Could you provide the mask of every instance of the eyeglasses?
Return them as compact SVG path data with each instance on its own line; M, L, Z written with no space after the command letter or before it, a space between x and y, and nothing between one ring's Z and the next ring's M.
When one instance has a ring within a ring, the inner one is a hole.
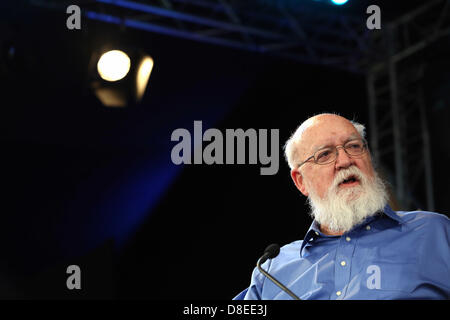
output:
M321 165L328 164L336 160L338 153L338 148L343 148L347 155L352 157L359 156L363 154L367 151L367 142L363 139L355 139L347 142L344 145L340 146L327 147L317 150L314 154L298 165L298 169L304 164L310 160L314 158L314 163Z

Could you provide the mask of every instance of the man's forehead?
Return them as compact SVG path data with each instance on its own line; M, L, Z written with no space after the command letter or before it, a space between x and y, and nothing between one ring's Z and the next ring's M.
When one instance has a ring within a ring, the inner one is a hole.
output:
M308 150L316 149L322 146L333 145L340 143L344 143L350 139L361 138L358 132L351 122L344 118L339 119L333 119L334 121L327 120L325 121L316 121L305 130L303 134L303 141L302 145Z
M315 143L311 144L313 148L319 148L327 146L336 145L334 144L339 143L343 144L348 141L351 140L360 138L359 134L356 132L352 132L354 133L346 134L340 134L339 136L335 135L332 135L334 136L323 139L316 139Z

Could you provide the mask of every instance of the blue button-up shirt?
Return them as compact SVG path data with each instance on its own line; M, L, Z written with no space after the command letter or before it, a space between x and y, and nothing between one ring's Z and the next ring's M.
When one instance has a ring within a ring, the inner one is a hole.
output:
M368 218L363 223L341 236L329 236L320 232L318 223L314 221L303 240L296 241L282 247L278 256L265 262L262 267L302 299L450 299L450 221L446 216L436 213L419 211L409 212L395 212L387 205L381 213ZM292 299L289 295L283 291L255 268L252 275L250 286L233 299L247 300L262 299Z

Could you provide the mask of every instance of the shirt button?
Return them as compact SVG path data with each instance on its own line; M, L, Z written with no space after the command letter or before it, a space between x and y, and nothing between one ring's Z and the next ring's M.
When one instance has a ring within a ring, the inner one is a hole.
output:
M351 238L347 236L346 239L347 242L350 242L351 240Z
M341 291L337 291L336 294L338 296L339 296L343 293Z
M371 229L370 225L367 225L366 228L366 230L370 230Z
M341 261L340 264L340 265L344 267L346 264L346 262L345 261Z
M315 233L318 237L319 235L319 234L316 230Z

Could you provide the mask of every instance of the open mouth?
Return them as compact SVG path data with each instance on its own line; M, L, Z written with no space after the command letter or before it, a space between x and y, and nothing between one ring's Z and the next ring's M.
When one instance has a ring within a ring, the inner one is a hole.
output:
M344 180L338 185L342 186L340 185L348 186L353 185L359 183L359 179L356 177L352 175L353 176L350 176Z

